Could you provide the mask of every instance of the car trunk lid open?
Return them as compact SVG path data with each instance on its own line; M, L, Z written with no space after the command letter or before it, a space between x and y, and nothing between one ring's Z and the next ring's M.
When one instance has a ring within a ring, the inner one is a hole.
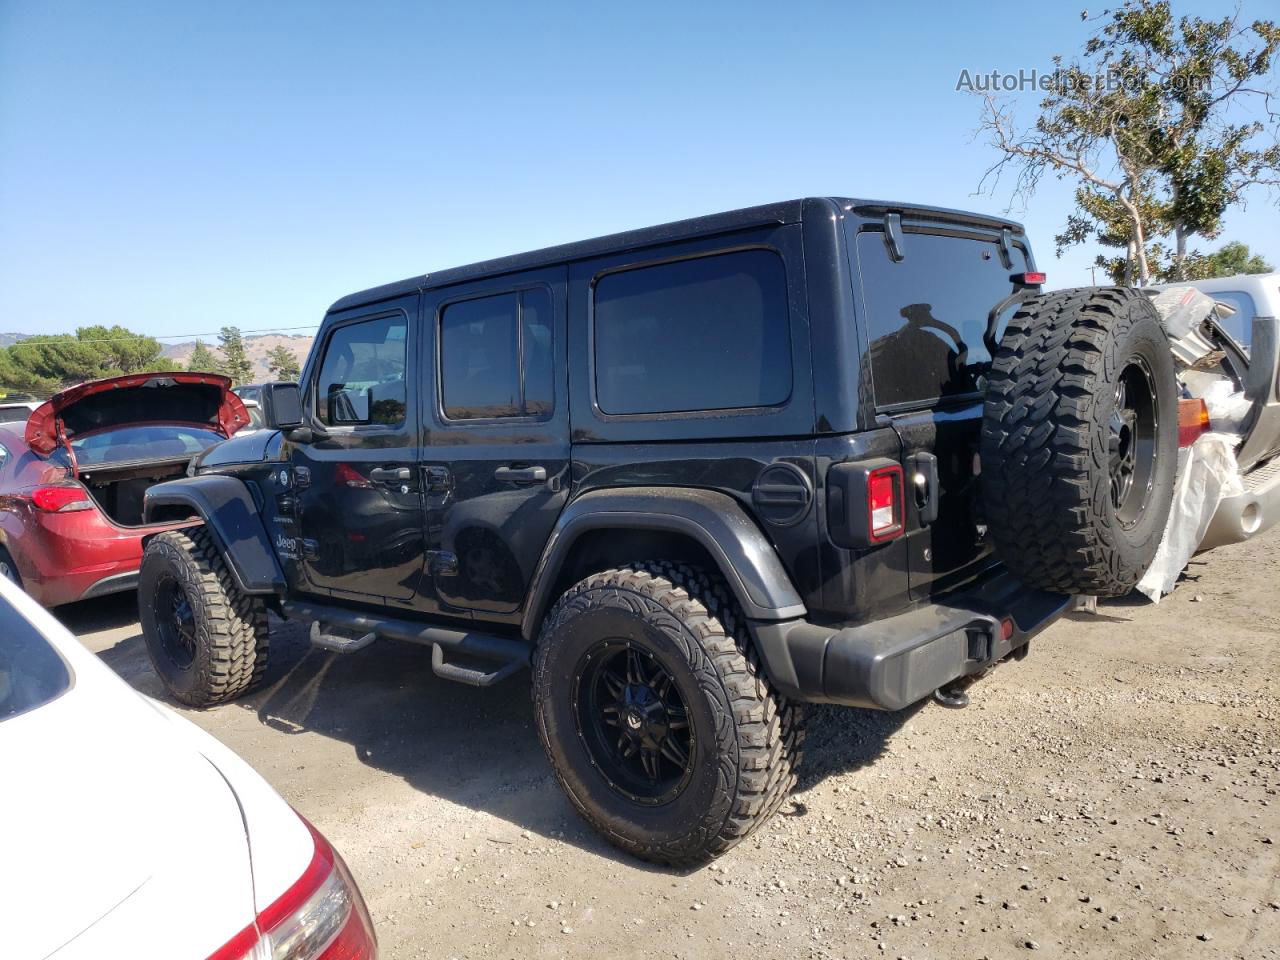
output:
M216 374L175 372L128 375L79 385L56 394L31 414L24 437L33 452L45 458L66 455L69 477L81 482L99 508L118 525L131 526L141 525L143 494L151 484L183 475L194 451L177 436L181 430L198 430L206 445L217 437L227 438L250 422L243 401L230 391L230 379ZM77 454L75 441L135 426L174 427L172 443L147 442L117 446L91 460Z
M33 451L47 457L61 445L70 452L71 439L89 432L141 423L185 424L215 431L227 438L248 423L249 417L242 401L232 392L230 379L216 374L173 372L129 375L78 385L56 394L33 412L27 423L25 438Z

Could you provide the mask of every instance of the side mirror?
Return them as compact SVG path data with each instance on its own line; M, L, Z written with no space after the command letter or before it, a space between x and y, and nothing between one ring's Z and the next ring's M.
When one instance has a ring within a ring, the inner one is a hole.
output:
M303 421L300 385L289 382L272 382L263 385L260 401L264 423L268 429L288 430L301 426Z

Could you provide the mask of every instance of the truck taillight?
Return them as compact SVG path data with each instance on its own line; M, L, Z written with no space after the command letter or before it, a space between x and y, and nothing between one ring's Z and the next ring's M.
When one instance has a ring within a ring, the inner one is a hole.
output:
M298 881L257 916L256 920L211 956L208 960L375 960L377 955L376 940L366 906L342 859L319 831L304 819L315 844L313 859Z
M29 494L33 504L41 511L53 513L65 513L92 509L94 505L85 489L78 484L63 484L36 488Z
M887 542L902 534L903 530L903 469L899 466L878 468L870 473L867 480L868 539L872 544Z
M1199 398L1192 399L1180 399L1178 407L1178 441L1179 447L1186 447L1192 445L1199 436L1211 430L1209 414L1204 400Z

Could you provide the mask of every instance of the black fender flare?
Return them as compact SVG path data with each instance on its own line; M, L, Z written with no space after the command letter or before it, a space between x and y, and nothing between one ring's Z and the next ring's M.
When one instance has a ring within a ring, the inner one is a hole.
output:
M589 531L614 528L637 529L672 532L690 537L710 552L748 620L781 621L804 617L807 610L770 541L736 501L721 492L694 488L654 487L625 487L589 491L572 500L562 512L535 569L521 623L522 635L535 643L540 622L554 600L550 594L577 538Z
M241 591L250 594L284 594L285 578L262 521L260 512L252 492L244 481L234 476L211 474L167 481L153 485L144 493L143 522L152 523L169 507L182 507L199 516L214 539Z

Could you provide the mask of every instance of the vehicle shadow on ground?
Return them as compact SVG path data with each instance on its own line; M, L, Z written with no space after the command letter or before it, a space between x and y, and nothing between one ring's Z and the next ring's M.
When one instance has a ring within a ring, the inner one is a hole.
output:
M138 613L136 594L130 592L111 595L58 607L53 610L54 615L75 635L124 628L137 623Z
M249 696L213 710L249 709L262 724L286 737L310 732L350 744L361 763L401 778L415 789L502 819L521 829L562 840L633 868L679 874L688 873L646 865L616 850L591 830L578 816L553 779L534 727L526 672L487 691L441 680L432 673L429 647L383 639L356 653L340 655L311 648L302 627L276 622L272 637L271 664L264 688ZM914 709L891 714L840 708L808 708L808 741L798 789L803 792L831 776L870 765L884 750L890 738L914 714ZM142 637L136 634L99 653L101 658L138 691L169 702L149 663ZM807 808L801 795L783 805L782 816L805 816Z

